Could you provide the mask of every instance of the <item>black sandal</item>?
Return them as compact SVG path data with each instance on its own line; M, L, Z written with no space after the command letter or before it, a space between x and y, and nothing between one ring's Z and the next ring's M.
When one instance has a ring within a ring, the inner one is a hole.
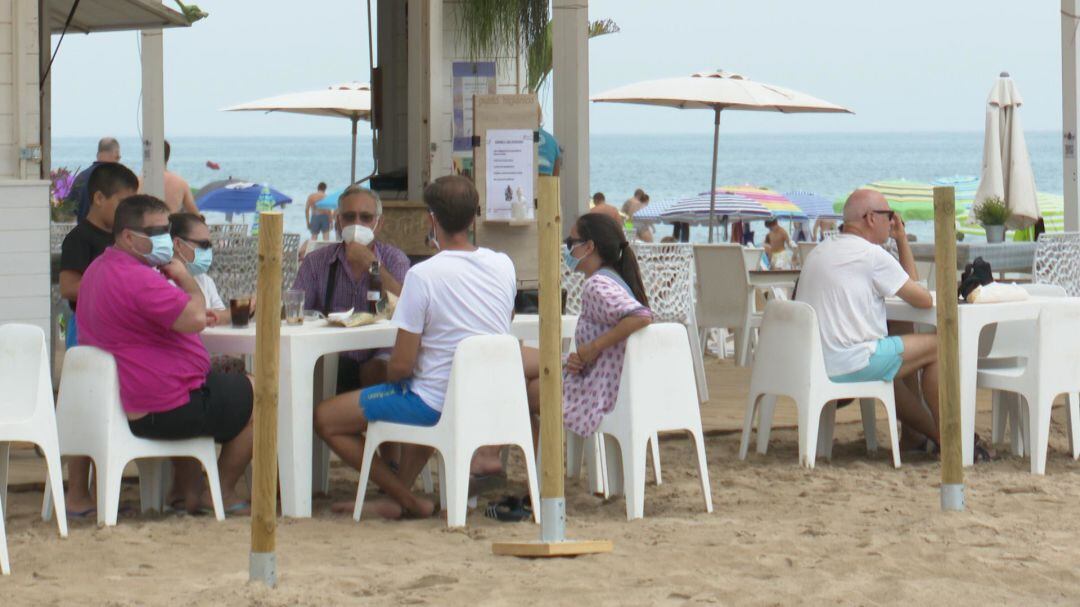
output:
M529 497L520 498L512 496L506 496L502 501L495 503L489 503L485 511L485 516L492 518L501 522L522 522L532 518L533 514Z

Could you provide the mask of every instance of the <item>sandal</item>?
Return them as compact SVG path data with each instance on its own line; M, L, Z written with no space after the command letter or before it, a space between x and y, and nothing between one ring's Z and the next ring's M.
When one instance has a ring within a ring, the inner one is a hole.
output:
M489 503L485 511L485 516L503 522L522 522L532 518L533 514L529 497L520 498L512 496L506 496L503 500L497 503Z

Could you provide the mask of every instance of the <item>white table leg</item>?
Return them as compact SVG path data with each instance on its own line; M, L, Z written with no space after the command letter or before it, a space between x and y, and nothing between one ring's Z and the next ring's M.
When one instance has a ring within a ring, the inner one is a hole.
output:
M304 351L295 351L284 342L282 346L279 391L278 426L278 451L282 506L283 516L302 518L311 518L312 477L313 407L312 401L314 368L318 357Z

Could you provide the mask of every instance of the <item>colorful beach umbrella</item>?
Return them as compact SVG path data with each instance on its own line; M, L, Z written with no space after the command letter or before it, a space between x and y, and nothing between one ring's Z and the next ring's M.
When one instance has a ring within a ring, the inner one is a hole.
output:
M717 192L739 194L755 200L771 212L774 217L778 218L804 221L808 219L808 215L794 203L782 194L776 191L766 188L745 185L741 186L721 186Z
M1057 194L1038 192L1037 197L1038 209L1044 221L1046 233L1064 233L1064 196ZM971 213L970 207L957 211L958 230L966 234L980 236L985 233L985 229L970 217Z
M842 215L834 210L832 200L818 194L807 191L794 191L784 193L785 197L796 205L811 219L821 218L830 219L841 219Z
M226 183L218 186L217 182L209 184L200 190L196 204L201 211L211 211L229 213L252 213L256 212L257 203L264 186L256 183L237 180L231 180ZM273 198L274 206L282 206L291 202L292 198L268 186L269 195ZM216 186L211 190L210 185Z
M972 175L953 175L955 176L941 177L933 180L932 186L950 186L954 188L955 194L955 200L957 207L964 206L968 206L974 201L976 192L979 185L979 177Z
M679 222L710 225L718 217L722 222L733 221L765 220L772 217L772 213L756 200L739 194L725 193L703 194L675 201L665 206L663 211L659 214L659 219L666 222ZM635 215L635 221L640 216L642 211Z
M325 197L316 204L316 208L324 210L336 210L337 208L339 198L345 189L340 189L328 193Z
M881 192L889 203L890 207L899 214L906 221L932 221L934 216L933 209L933 196L932 185L928 183L898 179L877 181L864 185L859 189L869 189ZM834 210L841 214L847 193L834 203Z
M646 81L620 87L592 97L593 102L628 103L672 107L680 109L709 109L714 111L714 123L712 163L712 178L710 186L710 206L715 208L716 181L720 119L722 110L767 111L786 113L853 113L849 109L794 90L750 80L739 74L718 70L711 73L698 73L685 77ZM720 214L712 207L709 215L709 243L713 242L715 219Z

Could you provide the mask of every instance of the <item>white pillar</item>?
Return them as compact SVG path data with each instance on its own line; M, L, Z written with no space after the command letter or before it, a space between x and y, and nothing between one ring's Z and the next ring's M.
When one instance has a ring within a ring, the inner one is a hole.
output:
M424 187L432 180L432 160L435 154L432 143L437 142L435 124L437 111L433 109L441 91L439 64L442 56L442 24L443 0L408 0L408 96L407 103L408 121L407 125L408 199L412 201L420 201Z
M142 128L143 192L164 199L164 139L163 44L163 30L158 29L141 31L142 113Z
M575 218L588 210L589 190L589 88L588 65L588 0L553 0L553 58L554 134L564 152L560 172L560 196L562 203L562 222L564 233L568 232Z
M1080 0L1061 0L1062 98L1063 124L1063 181L1065 230L1071 232L1080 231L1080 191L1078 187L1077 137L1080 120L1080 108L1078 108L1078 63L1077 59L1078 43L1078 24L1080 24Z

